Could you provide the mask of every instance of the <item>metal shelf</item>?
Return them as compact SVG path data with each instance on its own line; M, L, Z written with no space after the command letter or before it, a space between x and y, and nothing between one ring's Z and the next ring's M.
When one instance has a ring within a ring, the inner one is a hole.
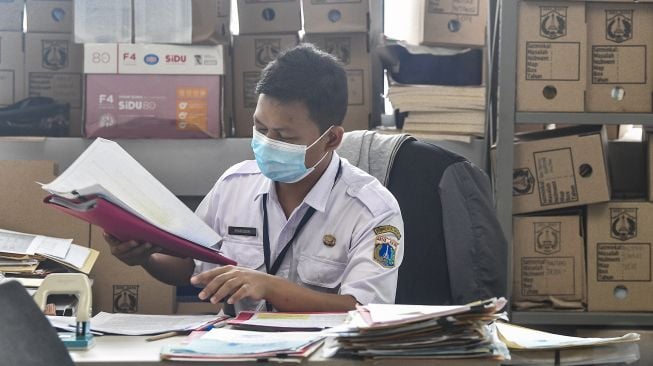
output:
M649 113L574 113L552 112L517 112L515 115L515 123L522 123L545 124L550 123L573 124L639 124L644 125L648 124L653 125L653 114Z
M205 196L222 173L232 165L244 160L253 158L249 138L231 138L225 139L162 140L158 139L115 140L169 189L178 196ZM0 138L0 160L51 160L58 163L59 171L65 170L90 144L94 140L79 138L8 138Z
M603 312L567 312L563 311L539 312L520 312L514 311L511 315L511 322L523 325L576 325L599 326L631 326L636 327L649 326L653 326L653 313L625 313Z

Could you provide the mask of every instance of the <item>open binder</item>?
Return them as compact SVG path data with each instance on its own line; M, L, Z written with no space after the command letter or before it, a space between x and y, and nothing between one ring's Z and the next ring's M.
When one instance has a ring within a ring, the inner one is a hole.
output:
M131 213L99 196L91 196L83 200L73 200L54 195L50 195L45 198L44 202L61 211L88 222L101 227L108 233L123 241L134 240L148 242L163 248L165 253L183 258L190 257L207 262L234 266L236 262L217 251L173 235L150 224Z

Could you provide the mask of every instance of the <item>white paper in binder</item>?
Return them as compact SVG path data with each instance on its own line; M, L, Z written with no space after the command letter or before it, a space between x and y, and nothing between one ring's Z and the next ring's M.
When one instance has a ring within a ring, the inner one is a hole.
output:
M78 0L74 2L74 34L76 43L131 43L132 37L132 0Z

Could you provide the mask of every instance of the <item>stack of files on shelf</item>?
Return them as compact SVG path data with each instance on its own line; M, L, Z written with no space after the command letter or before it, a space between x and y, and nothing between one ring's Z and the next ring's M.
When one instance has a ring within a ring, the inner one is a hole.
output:
M215 232L140 164L115 142L98 138L56 179L42 187L51 194L44 202L59 210L95 225L102 227L106 232L123 241L135 240L152 243L164 249L165 253L185 258L190 257L213 263L228 264L237 264L232 260L225 257L213 246L221 242L222 238Z
M161 359L177 361L234 361L255 362L264 360L271 361L300 361L308 357L319 348L325 336L322 332L261 332L219 328L215 328L207 332L193 332L184 343L165 347L161 350Z
M98 256L99 251L71 243L73 239L64 239L5 230L0 229L0 271L9 277L43 277L50 273L57 272L78 272L89 274Z
M460 306L389 305L371 304L359 307L356 311L350 312L350 320L346 326L332 328L329 332L335 335L336 343L328 346L335 350L335 355L352 356L376 359L407 359L411 358L428 359L473 359L477 363L488 361L499 361L508 357L506 348L493 334L488 324L498 318L497 312L505 306L506 300L501 298Z
M565 336L526 328L506 323L497 322L496 327L499 337L510 349L511 361L506 364L525 365L541 365L548 364L562 365L611 364L615 363L624 364L631 364L639 359L639 348L637 343L640 339L640 335L636 333L628 333L621 337L607 338L586 338Z
M403 132L419 137L464 136L484 136L485 130L486 102L486 89L482 86L451 86L429 85L409 85L392 83L388 91L388 97L394 109L406 114L403 125Z

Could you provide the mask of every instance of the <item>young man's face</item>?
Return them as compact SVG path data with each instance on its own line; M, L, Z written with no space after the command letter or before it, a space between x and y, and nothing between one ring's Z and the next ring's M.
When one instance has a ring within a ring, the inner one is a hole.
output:
M322 135L317 124L310 118L308 107L302 102L294 102L282 103L275 99L262 93L259 97L256 109L253 117L256 130L269 138L280 141L293 144L310 146ZM328 138L324 137L313 146L307 150L305 162L306 166L310 167L316 164L324 155L327 152L326 145Z

